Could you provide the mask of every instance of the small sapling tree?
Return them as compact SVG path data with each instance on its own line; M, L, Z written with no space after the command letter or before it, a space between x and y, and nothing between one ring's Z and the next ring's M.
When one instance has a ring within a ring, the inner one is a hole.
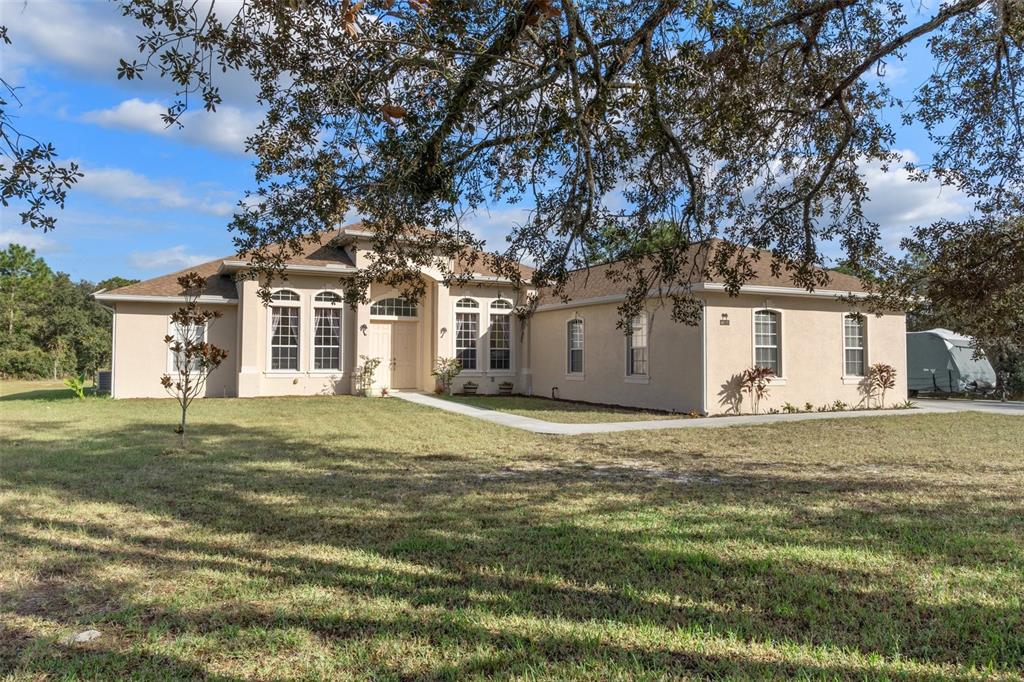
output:
M754 414L759 414L759 401L769 394L769 382L774 373L772 369L764 367L753 367L744 371L741 376L741 386L742 390L750 395Z
M186 430L187 412L194 399L204 393L209 374L226 359L228 352L206 341L213 320L222 317L222 312L200 309L199 298L206 285L206 279L195 272L189 272L176 280L184 292L185 304L171 315L173 334L165 335L164 340L172 354L173 375L164 373L160 381L169 394L176 399L180 407L180 422L176 429L183 447L186 442Z

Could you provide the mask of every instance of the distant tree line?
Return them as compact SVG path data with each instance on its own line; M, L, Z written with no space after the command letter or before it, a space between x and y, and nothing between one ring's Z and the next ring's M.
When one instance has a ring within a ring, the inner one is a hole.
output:
M12 244L0 251L0 378L48 378L57 379L70 375L84 374L92 376L99 370L109 365L111 350L111 313L91 298L90 294L99 288L114 288L138 281L114 277L95 283L85 280L73 281L67 273L53 271L33 250L17 244Z

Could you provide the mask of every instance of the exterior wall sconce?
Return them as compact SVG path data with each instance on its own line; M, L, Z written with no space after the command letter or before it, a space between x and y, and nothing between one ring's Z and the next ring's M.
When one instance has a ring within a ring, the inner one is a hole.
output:
M365 336L367 334L367 330L368 328L366 324L362 324L359 328L360 332Z
M443 327L439 329L439 334L441 338L444 338L447 333L447 327Z

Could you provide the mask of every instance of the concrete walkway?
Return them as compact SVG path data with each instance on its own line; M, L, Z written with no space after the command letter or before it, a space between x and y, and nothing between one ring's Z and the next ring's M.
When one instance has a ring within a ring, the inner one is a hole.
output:
M424 393L404 392L394 392L392 396L414 403L534 433L561 435L573 435L659 429L688 428L712 428L767 424L796 421L887 416L908 416L917 414L977 410L979 402L926 400L918 403L918 408L911 410L869 410L841 412L732 416L708 418L692 418L600 423L554 423L514 414L480 408L435 397ZM984 403L984 411L1024 416L1024 403ZM1000 411L990 408L999 405L1013 405ZM950 403L964 403L963 408L959 405L951 406ZM931 405L939 402L947 404L940 406Z

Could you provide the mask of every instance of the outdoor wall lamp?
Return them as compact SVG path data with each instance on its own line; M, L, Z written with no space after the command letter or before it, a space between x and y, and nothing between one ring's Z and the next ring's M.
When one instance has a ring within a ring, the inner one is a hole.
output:
M442 327L439 331L440 337L444 338L447 332L447 328L446 327Z
M368 328L366 324L362 324L359 328L360 332L365 336L367 334L367 330Z

